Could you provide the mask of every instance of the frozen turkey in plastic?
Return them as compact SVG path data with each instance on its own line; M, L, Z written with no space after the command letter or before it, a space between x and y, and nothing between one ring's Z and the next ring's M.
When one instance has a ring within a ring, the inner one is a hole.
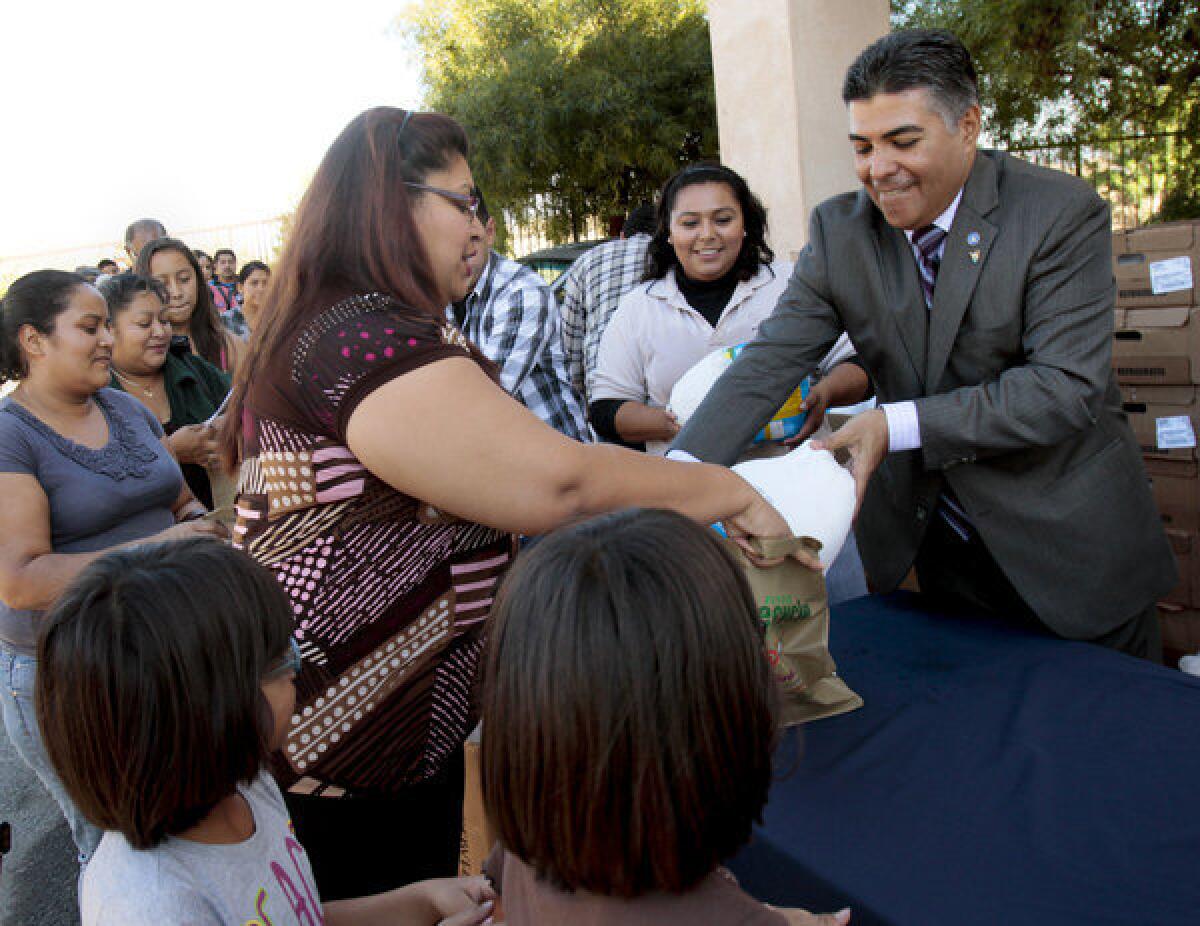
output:
M712 386L731 364L731 360L727 355L725 350L721 349L709 353L682 375L672 389L668 406L681 425L685 424L693 415Z
M731 468L753 486L783 517L796 537L812 537L821 543L820 561L827 568L839 553L851 528L856 502L856 491L853 476L840 465L829 451L812 449L810 440L783 456L747 461Z
M686 424L703 401L710 389L733 362L746 345L741 344L728 348L721 348L709 353L683 374L672 389L667 409L673 413L681 426ZM806 418L806 412L803 407L812 383L811 377L806 377L752 440L757 444L780 441L794 436L799 433Z

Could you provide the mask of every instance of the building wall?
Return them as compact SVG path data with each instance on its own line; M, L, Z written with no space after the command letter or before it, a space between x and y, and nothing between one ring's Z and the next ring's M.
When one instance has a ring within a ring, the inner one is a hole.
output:
M846 68L862 49L889 30L888 0L710 0L709 10L722 161L740 172L768 207L771 243L780 256L793 259L807 241L807 220L812 207L833 194L857 188L847 134L845 108L841 101L841 86Z

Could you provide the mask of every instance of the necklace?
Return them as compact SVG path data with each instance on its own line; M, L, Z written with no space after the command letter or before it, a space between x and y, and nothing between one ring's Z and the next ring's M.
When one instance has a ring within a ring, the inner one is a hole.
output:
M121 373L114 365L111 370L121 382L128 387L131 386L142 393L146 398L152 398L155 394L153 389L148 389L131 377Z

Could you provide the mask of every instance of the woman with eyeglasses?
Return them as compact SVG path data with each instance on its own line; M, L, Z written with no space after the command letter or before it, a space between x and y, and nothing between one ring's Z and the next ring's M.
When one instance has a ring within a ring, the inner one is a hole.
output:
M536 535L588 515L634 505L676 509L705 524L724 519L732 535L783 536L787 524L743 480L722 467L668 462L614 447L585 445L558 434L503 391L489 362L446 321L445 307L467 295L475 198L465 133L450 117L380 107L361 114L334 141L297 210L293 230L277 266L246 358L235 379L224 435L226 451L241 464L235 541L274 572L291 598L303 660L297 706L280 755L280 774L295 823L328 897L360 895L456 870L461 829L464 740L477 721L476 677L495 585L512 559L515 534Z

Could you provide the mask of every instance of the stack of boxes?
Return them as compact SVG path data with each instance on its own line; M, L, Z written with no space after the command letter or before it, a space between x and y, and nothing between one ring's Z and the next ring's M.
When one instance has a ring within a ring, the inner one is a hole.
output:
M1165 655L1172 664L1180 654L1200 652L1200 450L1196 444L1200 428L1200 273L1200 220L1145 227L1114 233L1113 256L1117 295L1112 363L1121 389L1123 405L1143 454L1152 489L1179 566L1181 582L1161 603Z

